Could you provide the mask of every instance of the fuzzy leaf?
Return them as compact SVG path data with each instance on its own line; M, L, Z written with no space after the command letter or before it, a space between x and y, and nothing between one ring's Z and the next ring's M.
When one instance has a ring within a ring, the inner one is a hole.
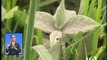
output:
M70 18L76 15L76 12L72 10L71 11L69 10L65 10L65 18L64 25L68 22Z
M55 27L60 28L61 28L64 23L65 16L64 12L65 14L65 9L64 0L62 0L59 6L56 11L55 16L54 14L55 22Z
M80 30L82 32L86 32L95 28L96 27L100 26L101 25L92 19L88 17L81 15L77 15L70 18L70 19L65 25L62 30L63 33L68 34L77 34Z
M62 36L62 35L61 31L53 31L50 35L50 50L49 51L54 58L55 56L54 60L59 60L60 58L60 40Z
M12 18L14 14L14 12L18 10L18 6L17 6L13 8L6 14L5 18L8 19Z
M4 20L7 13L6 9L3 7L2 8L2 22Z
M39 29L45 32L50 33L55 30L54 25L54 20L53 16L48 13L44 12L36 12L35 22L34 27Z
M41 59L42 60L54 60L50 53L48 51L45 47L41 45L36 45L38 46L34 46L33 48L39 55Z
M60 41L59 40L56 44L55 43L53 47L50 47L49 51L54 59L55 60L60 60L60 43L59 45ZM61 55L61 57L62 57L62 56Z
M56 39L61 39L62 35L63 34L59 31L53 31L50 35L50 46L52 47L59 41Z

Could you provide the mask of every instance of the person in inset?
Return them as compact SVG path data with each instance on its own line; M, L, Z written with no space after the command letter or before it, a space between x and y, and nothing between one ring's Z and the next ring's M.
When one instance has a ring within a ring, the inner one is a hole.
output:
M19 43L16 42L16 37L17 36L13 35L11 37L11 43L8 43L6 50L6 53L8 53L8 55L14 55L18 56L19 55L19 51L20 53L21 51Z

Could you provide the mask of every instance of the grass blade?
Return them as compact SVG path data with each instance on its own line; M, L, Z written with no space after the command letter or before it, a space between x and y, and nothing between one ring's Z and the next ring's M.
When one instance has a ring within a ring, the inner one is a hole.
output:
M85 1L86 0L81 0L79 10L78 14L83 14L84 7Z
M104 39L103 46L106 46L106 41L107 35L105 33Z
M31 46L32 46L32 37L33 37L33 32L34 32L34 17L35 17L35 11L38 6L36 6L36 3L38 2L38 0L30 0L29 17L28 17L29 19L28 19L28 25L27 24L26 35L25 35L25 44L24 44L25 46L24 46L24 60L32 60L30 59ZM36 7L35 7L36 6Z
M12 5L10 6L14 7L16 4L17 0L12 0Z
M88 15L90 17L94 16L93 15L93 14L95 3L96 0L91 0L91 2Z
M6 5L5 3L6 7L6 10L9 11L11 7L11 0L6 0Z
M84 15L88 16L87 15L89 3L89 0L85 0L86 2L84 6Z
M42 2L41 1L40 7L51 4L59 0L46 0Z
M31 49L30 60L34 60L35 58L35 53L34 49Z
M101 13L102 1L103 0L98 0L98 7L96 15L96 21L99 22L100 22L100 17Z
M38 29L37 30L37 41L36 39L37 45L43 44L43 42L42 31Z
M98 37L100 30L101 32L102 27L101 27L94 32L94 33L92 46L92 57L94 57L95 56L98 43Z
M92 47L92 55L93 57L96 53L96 51L98 43L98 30L94 32L93 40Z
M105 9L103 16L101 20L101 23L105 22L106 18L106 11Z
M105 46L101 46L103 47L100 47L99 51L98 51L95 56L98 60L98 58L103 51L104 51L106 47Z
M98 30L94 32L93 40L92 53L92 57L95 56L98 43L98 34L99 36L98 32L99 33L101 29L99 28ZM96 19L94 19L98 22L100 22L100 16L101 10L102 0L98 0L98 6L96 15Z

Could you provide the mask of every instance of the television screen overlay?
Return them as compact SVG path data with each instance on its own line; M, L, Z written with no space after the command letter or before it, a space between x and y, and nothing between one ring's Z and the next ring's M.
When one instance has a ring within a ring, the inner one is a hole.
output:
M6 33L5 36L5 46L4 44L5 52L4 51L5 55L22 55L23 53L23 51L22 42L23 44L22 40L23 38L22 33Z

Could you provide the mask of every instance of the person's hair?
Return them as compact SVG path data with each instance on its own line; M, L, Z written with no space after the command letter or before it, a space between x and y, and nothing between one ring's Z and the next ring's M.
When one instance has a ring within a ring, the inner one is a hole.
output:
M11 39L13 35L14 36L17 37L13 34L11 35Z

